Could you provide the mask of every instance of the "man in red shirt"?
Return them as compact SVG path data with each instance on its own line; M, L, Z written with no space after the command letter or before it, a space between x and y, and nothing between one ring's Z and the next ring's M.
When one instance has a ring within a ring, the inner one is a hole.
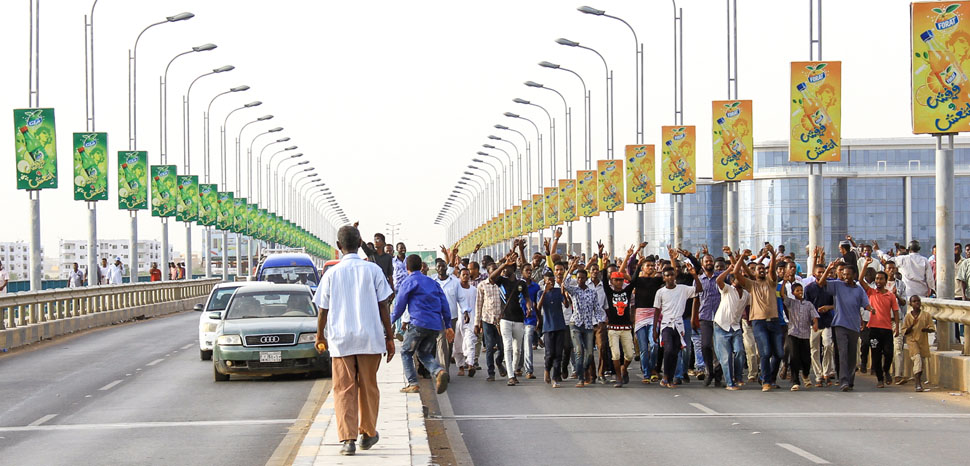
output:
M864 341L863 344L870 344L872 349L872 361L873 369L878 381L877 388L884 388L886 379L890 381L889 376L893 361L893 337L898 334L899 322L899 305L895 294L887 289L888 275L882 271L878 271L875 278L875 288L871 287L863 277L859 282L866 292L873 310L868 323L870 341ZM867 257L865 266L867 268L872 261L872 257Z
M158 268L157 262L153 262L150 269L150 281L153 282L157 281L161 281L161 272Z

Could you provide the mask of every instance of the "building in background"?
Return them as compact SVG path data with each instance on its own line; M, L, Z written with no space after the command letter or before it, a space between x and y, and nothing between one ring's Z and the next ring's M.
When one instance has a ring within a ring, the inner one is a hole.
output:
M0 242L0 261L2 261L4 267L8 272L10 281L29 279L29 267L30 245L28 242L20 241L14 242ZM41 248L41 255L43 256L43 248ZM42 259L42 271L43 269L43 258Z
M841 162L827 163L824 169L823 243L830 256L848 233L863 241L878 241L884 249L892 248L894 242L905 243L912 239L920 240L927 255L935 241L935 147L932 138L917 138L843 140ZM756 145L754 157L754 181L740 181L739 198L740 210L739 221L741 246L756 251L767 241L775 245L785 244L787 252L795 252L798 259L804 259L808 242L808 167L805 163L789 163L787 141ZM727 219L725 196L727 184L709 179L698 180L697 193L684 196L684 213L683 248L696 252L704 243L717 255L725 242ZM970 174L970 139L957 138L955 142L955 205L953 211L956 242L970 242ZM658 194L657 203L646 205L645 240L649 242L649 252L663 254L673 238L672 195Z
M59 241L59 262L60 268L59 277L63 279L67 278L74 262L78 263L80 269L86 273L88 253L88 245L87 240L63 240ZM109 264L113 262L115 257L120 257L123 265L127 268L131 263L130 259L129 240L109 240L103 239L98 241L97 257L99 262L103 258L108 260ZM139 275L148 275L152 262L158 262L160 268L165 269L165 265L161 263L161 242L154 240L138 241L138 261ZM174 250L170 243L169 248L169 256L174 258Z

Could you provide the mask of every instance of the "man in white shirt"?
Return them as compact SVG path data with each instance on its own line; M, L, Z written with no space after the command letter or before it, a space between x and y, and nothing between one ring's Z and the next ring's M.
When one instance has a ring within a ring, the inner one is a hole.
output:
M389 363L395 352L388 299L393 293L381 268L374 263L363 261L357 253L361 243L360 233L355 227L347 225L340 228L337 235L337 246L342 254L341 260L324 275L314 297L314 302L319 309L316 340L318 351L329 350L332 362L332 393L339 440L343 443L341 455L354 455L356 451L355 440L360 432L361 449L366 450L378 442L379 436L376 429L380 395L377 379L377 373L382 353L386 353Z
M98 269L98 284L104 285L109 283L109 266L106 258L101 258L101 264Z
M114 263L109 267L107 275L108 279L107 284L123 284L123 267L121 262L120 257L115 257Z
M436 265L437 276L433 277L442 289L448 302L452 324L455 334L454 343L449 344L444 331L440 332L437 344L437 354L440 364L446 372L450 370L450 361L453 356L456 346L461 351L462 341L464 337L458 324L459 311L458 310L458 296L459 280L449 271L449 267L445 261L439 261Z
M735 391L740 389L745 353L743 345L743 334L741 322L742 316L750 298L749 293L732 280L732 284L725 283L728 276L739 274L744 266L743 258L738 256L730 269L716 278L716 285L720 291L721 300L714 316L714 338L715 352L722 368L727 390Z
M79 265L75 262L72 269L69 273L68 280L68 288L75 288L83 286L84 280L84 275L79 269Z
M902 276L903 282L906 286L906 294L905 298L907 302L911 296L916 295L926 297L932 294L935 284L934 272L929 260L925 257L917 253L921 250L919 241L913 240L908 244L908 253L896 255L893 259L898 269ZM884 261L890 258L888 255L881 251L877 251L878 257Z
M457 305L460 312L459 323L463 340L461 345L455 345L454 357L459 368L458 375L463 376L467 368L469 378L473 377L476 371L476 350L477 336L474 331L474 327L476 320L475 314L477 294L477 288L471 285L471 274L469 269L461 269L460 274L460 282L457 291Z
M694 277L694 286L676 284L677 272L673 267L666 267L663 271L664 286L657 291L654 302L655 314L654 338L659 341L664 350L663 372L662 387L674 388L673 379L677 364L677 358L682 348L686 346L684 322L683 317L688 299L692 298L703 292L703 285L692 265L689 262L686 266L687 272Z

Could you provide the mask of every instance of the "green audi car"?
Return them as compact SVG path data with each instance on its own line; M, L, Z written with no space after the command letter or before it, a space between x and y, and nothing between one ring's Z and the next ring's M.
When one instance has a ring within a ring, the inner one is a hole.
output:
M215 381L228 381L231 375L264 376L283 374L309 373L327 377L332 373L329 352L318 353L315 347L315 338L317 327L317 309L313 304L310 289L305 285L258 283L240 288L233 294L224 311L210 313L209 317L219 321L212 355Z

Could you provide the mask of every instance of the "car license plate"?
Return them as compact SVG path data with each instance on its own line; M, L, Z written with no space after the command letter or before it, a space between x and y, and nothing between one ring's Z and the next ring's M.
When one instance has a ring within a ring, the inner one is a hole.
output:
M274 352L260 352L260 363L278 363L282 362L282 357L281 352L278 351Z

